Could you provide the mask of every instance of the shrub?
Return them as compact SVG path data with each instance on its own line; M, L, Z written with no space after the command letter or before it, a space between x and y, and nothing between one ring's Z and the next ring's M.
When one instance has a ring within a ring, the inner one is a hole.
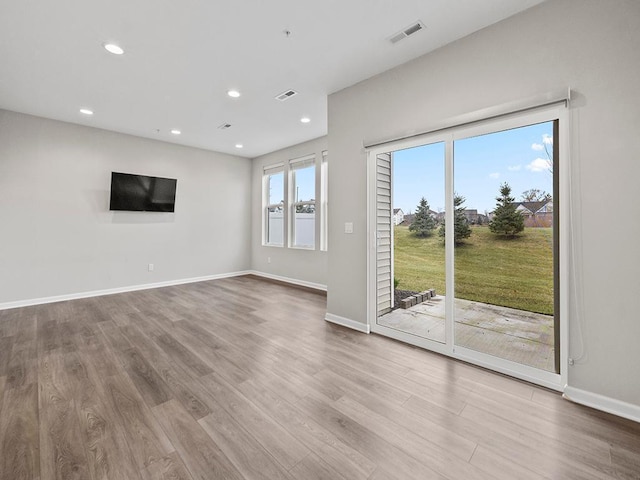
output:
M524 217L517 211L517 207L514 201L514 197L511 197L511 188L507 183L503 183L500 188L500 196L496 197L497 203L493 218L489 224L489 228L492 233L503 236L514 237L524 230Z
M413 223L410 225L409 230L419 237L428 237L432 235L436 227L436 220L431 216L429 204L423 196L416 210Z

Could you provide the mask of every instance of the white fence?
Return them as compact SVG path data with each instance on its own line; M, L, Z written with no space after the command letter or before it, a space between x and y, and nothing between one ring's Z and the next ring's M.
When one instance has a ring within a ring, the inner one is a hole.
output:
M315 246L315 213L297 213L295 221L295 246ZM283 235L284 229L283 220L283 212L269 212L269 226L270 224L268 244L283 244Z

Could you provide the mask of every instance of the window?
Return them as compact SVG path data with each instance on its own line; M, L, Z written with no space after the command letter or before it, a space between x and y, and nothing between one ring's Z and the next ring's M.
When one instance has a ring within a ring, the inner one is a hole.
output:
M327 251L328 174L327 151L322 151L322 160L316 163L317 154L311 154L284 162L263 167L263 177L262 190L263 226L262 243L266 246L274 246L313 250L318 249Z
M328 227L327 229L328 221L328 158L327 151L322 152L321 172L320 177L321 177L320 188L320 202L321 200L320 209L320 248L323 252L328 250Z
M290 175L290 211L291 239L290 246L298 248L304 248L315 249L316 219L316 175L315 156L308 156L290 161L289 165Z
M264 245L283 246L284 234L284 167L281 163L280 165L265 167L263 176L264 208Z

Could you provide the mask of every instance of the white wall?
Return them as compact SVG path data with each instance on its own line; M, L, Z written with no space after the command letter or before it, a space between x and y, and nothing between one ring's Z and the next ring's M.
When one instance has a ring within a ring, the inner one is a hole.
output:
M570 354L580 360L569 371L569 384L575 388L640 407L640 294L640 274L639 222L632 206L638 202L637 187L640 172L640 6L639 1L559 0L547 2L416 60L329 96L329 142L331 154L329 228L328 314L361 324L366 323L366 222L367 218L366 157L362 142L411 135L459 115L570 86L576 94L571 109L572 132L571 147L575 248L575 274L569 280L570 289L577 288L579 296L570 298ZM345 222L354 222L354 234L343 234Z
M250 268L250 192L251 161L246 159L0 110L0 304L28 300L242 271ZM110 171L129 172L177 179L176 213L109 212ZM156 266L153 272L148 271L149 262Z
M322 158L322 152L327 150L327 137L322 137L317 139L274 152L257 158L253 160L252 175L252 206L251 210L252 226L252 239L251 262L253 270L265 274L294 280L315 286L325 287L327 283L327 272L328 252L320 251L316 241L316 249L312 250L286 247L286 240L284 247L270 246L264 246L262 239L262 223L263 219L262 204L262 180L264 167L275 164L282 163L286 164L289 160L303 157L307 155L315 154L317 165ZM319 192L320 170L316 168L316 191ZM329 202L331 202L331 187L329 183ZM329 151L329 171L331 168L331 156ZM320 203L318 198L317 205L319 210ZM321 215L317 209L317 216Z

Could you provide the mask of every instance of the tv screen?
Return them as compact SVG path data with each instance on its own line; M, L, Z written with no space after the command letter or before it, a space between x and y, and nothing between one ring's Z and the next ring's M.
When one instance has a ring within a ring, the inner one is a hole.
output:
M121 211L171 212L175 212L175 197L177 180L173 179L115 172L112 172L111 183L110 210Z

